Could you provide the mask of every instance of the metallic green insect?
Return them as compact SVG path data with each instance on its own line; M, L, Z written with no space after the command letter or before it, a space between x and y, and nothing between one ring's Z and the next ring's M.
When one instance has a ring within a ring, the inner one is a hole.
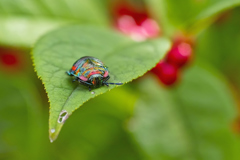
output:
M77 81L81 84L87 86L89 89L90 92L92 88L96 88L100 87L104 85L108 86L110 84L118 85L122 85L124 83L107 83L107 81L110 77L109 74L108 67L103 64L99 59L93 57L87 56L86 56L79 59L74 63L72 67L67 73L69 76L73 76L76 78L72 81Z

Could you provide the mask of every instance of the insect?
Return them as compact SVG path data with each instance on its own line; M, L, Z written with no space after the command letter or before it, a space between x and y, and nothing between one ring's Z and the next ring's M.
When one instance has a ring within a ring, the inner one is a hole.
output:
M90 92L92 88L97 88L105 85L108 86L110 85L108 84L117 85L121 85L124 83L110 83L106 82L110 79L108 68L108 67L103 64L99 59L93 57L87 56L86 56L79 59L75 62L70 70L66 72L69 76L74 76L75 78L72 82L77 81L81 84L87 86L89 89Z

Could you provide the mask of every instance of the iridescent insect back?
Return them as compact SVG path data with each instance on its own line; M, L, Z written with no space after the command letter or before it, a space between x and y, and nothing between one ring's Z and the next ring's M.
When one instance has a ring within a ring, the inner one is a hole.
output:
M92 88L96 88L100 87L104 85L108 86L110 84L118 85L122 85L122 83L107 83L107 81L110 77L109 74L108 67L103 64L99 59L93 57L87 56L86 56L79 59L74 63L72 67L67 73L70 76L74 76L75 78L72 82L77 81L81 84L87 86L89 89L90 92Z

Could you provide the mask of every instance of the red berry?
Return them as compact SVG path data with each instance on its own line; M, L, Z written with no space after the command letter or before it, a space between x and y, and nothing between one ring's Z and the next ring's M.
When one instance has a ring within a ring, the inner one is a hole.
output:
M163 84L168 85L169 85L169 86L173 84L177 81L178 77L178 69L173 65L163 61L160 61L155 68L152 69L152 71L155 75L156 74Z
M113 14L114 19L118 19L116 18L126 15L133 17L137 25L139 25L150 16L148 16L146 5L145 7L144 3L134 2L132 2L128 0L115 0L110 2L110 11L112 16Z
M131 33L133 29L136 25L135 20L134 21L133 17L126 15L124 15L120 17L117 19L117 28L124 33L129 34Z
M133 40L137 41L141 41L146 39L149 38L157 37L159 35L160 31L160 29L157 23L157 22L152 19L149 18L144 21L143 22L140 26L136 24L136 22L134 18L130 16L126 15L119 17L117 21L117 28L124 33L130 36Z
M185 65L190 59L192 54L192 48L190 44L185 42L181 42L181 43L174 44L170 51L169 52L167 56L166 61L171 64L178 66L176 67L181 67Z
M145 36L149 38L155 37L159 36L160 32L161 31L159 26L157 22L155 20L148 18L146 20L142 22L141 27L143 28Z
M24 56L21 56L23 55L18 52L21 52L13 49L5 48L0 48L0 68L2 71L6 71L10 73L10 72L17 71L21 70L23 66L23 62L22 61Z
M0 54L1 60L1 61L4 65L11 66L18 64L18 60L16 56L12 54L8 54L10 53L6 54Z
M124 1L118 1L113 4L112 10L113 18L114 18L116 23L116 27L122 32L130 36L133 40L138 41L142 41L148 38L153 38L159 36L160 30L160 28L156 21L152 19L150 19L146 8L145 5L141 4L141 3L137 5L128 1L122 0Z

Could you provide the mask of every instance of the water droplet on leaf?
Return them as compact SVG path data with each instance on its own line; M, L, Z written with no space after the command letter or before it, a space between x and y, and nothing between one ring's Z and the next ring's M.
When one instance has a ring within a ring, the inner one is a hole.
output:
M51 133L54 133L55 131L55 129L51 129Z

